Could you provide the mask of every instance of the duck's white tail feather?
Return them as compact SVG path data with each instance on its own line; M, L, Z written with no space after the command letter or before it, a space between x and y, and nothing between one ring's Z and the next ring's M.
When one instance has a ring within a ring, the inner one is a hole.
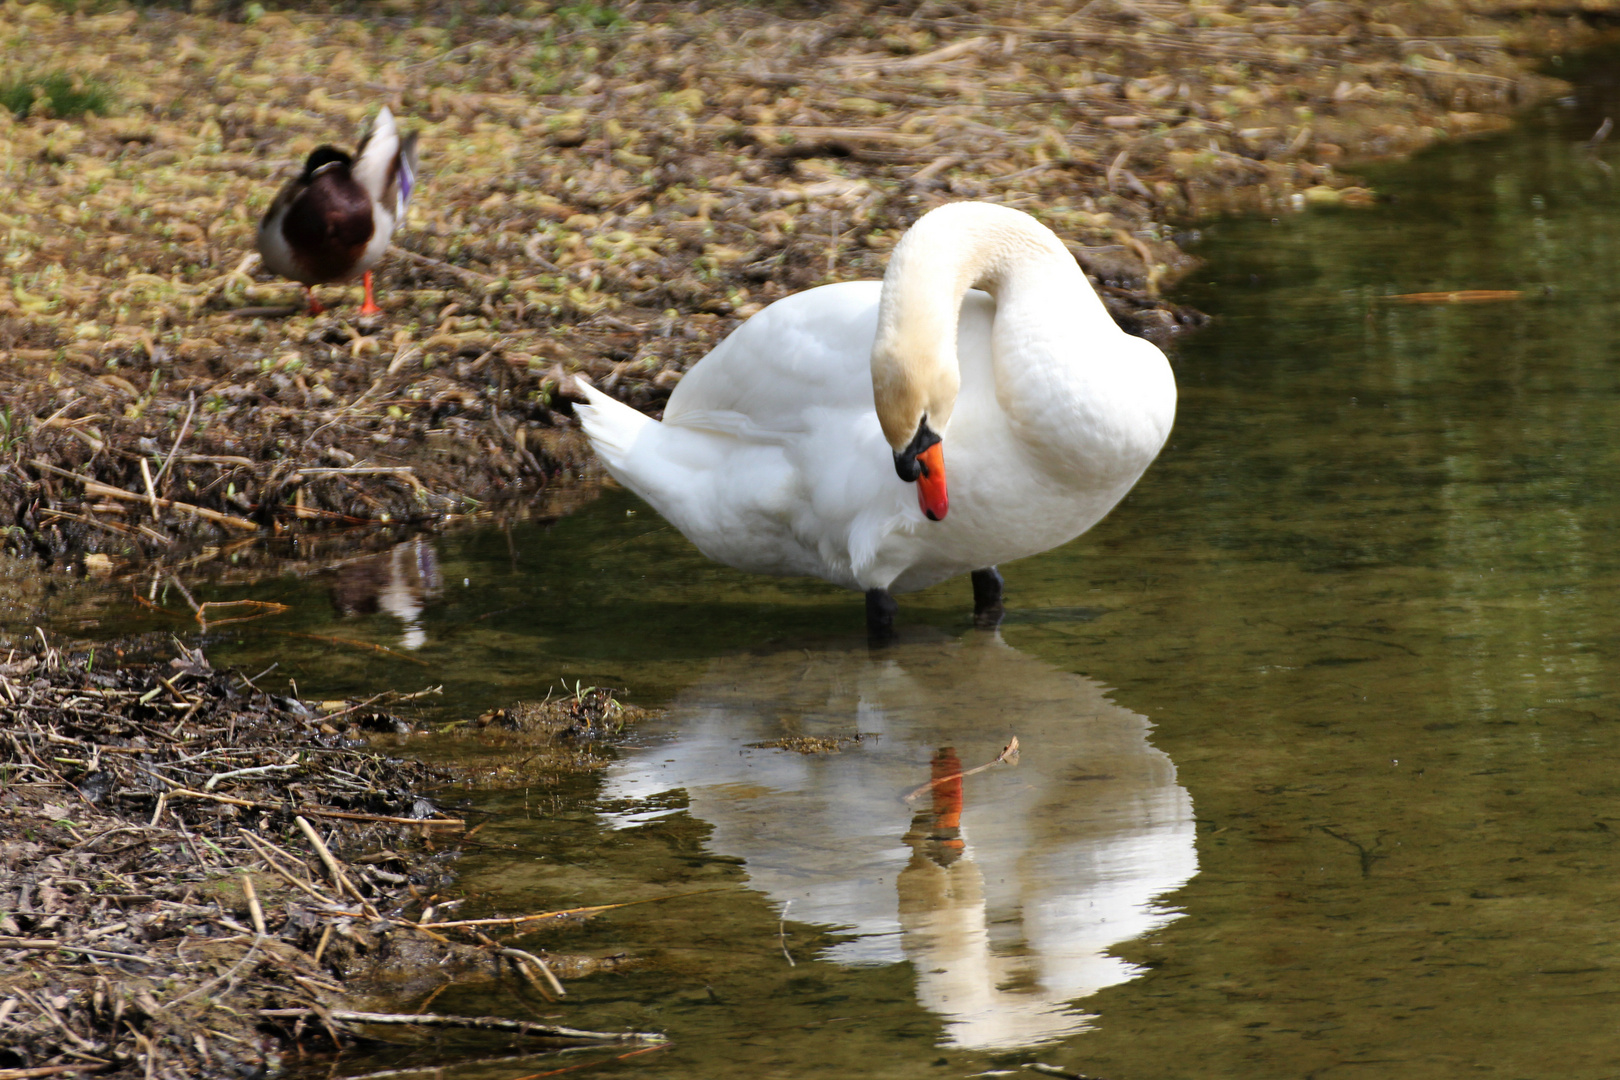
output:
M383 202L394 175L394 163L399 154L400 142L397 126L390 110L385 104L371 123L357 148L352 170L354 177L368 193L374 202ZM393 200L389 199L387 205L392 206Z
M643 429L654 421L649 417L591 386L580 382L589 404L576 405L575 411L596 452L615 475L620 475L627 466L630 453Z

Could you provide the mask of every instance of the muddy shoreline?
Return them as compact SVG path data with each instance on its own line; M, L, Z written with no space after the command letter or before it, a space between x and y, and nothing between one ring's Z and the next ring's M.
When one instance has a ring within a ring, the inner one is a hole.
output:
M106 571L261 536L383 522L448 523L587 478L593 469L570 412L578 378L655 413L685 369L745 316L785 294L828 281L877 276L903 228L933 205L967 197L1033 210L1065 237L1122 325L1164 343L1202 320L1162 295L1192 264L1176 244L1177 228L1226 210L1278 213L1377 198L1355 183L1354 164L1510 124L1511 114L1563 87L1535 71L1542 58L1595 42L1616 5L1351 3L1264 5L1103 2L1085 7L937 0L899 5L531 5L519 12L394 0L362 18L340 3L271 11L196 3L193 12L0 5L0 40L48 59L20 70L23 107L0 108L0 166L18 194L2 210L12 287L0 291L0 504L6 549L60 569ZM267 278L250 254L255 219L302 156L321 141L351 142L356 124L384 100L422 136L424 182L380 274L381 317L356 318L357 288L326 287L327 315L297 315L297 286ZM53 70L83 93L54 97Z
M403 715L417 695L387 693L359 702L315 702L264 692L244 673L215 670L200 652L181 647L171 662L114 667L113 655L58 650L41 633L30 649L12 649L0 672L0 1077L91 1074L181 1077L276 1074L289 1054L321 1057L381 1035L397 1043L453 1031L515 1041L532 1052L565 1047L660 1045L657 1033L589 1032L550 1023L443 1015L425 1006L447 985L506 980L514 994L543 1008L566 994L563 981L631 965L635 958L561 954L523 942L523 935L582 921L615 905L541 913L468 910L454 885L456 861L480 827L453 806L457 783L505 783L599 767L606 755L600 744L639 714L600 689L497 711L441 738L472 740L480 750L459 770L426 765L399 754L417 734Z

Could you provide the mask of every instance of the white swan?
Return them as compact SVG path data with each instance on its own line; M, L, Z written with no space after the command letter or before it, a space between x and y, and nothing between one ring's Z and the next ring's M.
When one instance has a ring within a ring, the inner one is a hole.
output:
M1177 390L1168 362L1155 345L1120 331L1060 239L1025 213L990 203L959 203L936 208L918 221L896 246L883 281L822 286L781 300L752 317L691 369L672 393L660 423L589 387L578 415L610 474L653 506L708 557L741 569L781 575L808 575L866 593L869 628L882 632L893 625L892 593L920 589L965 572L973 573L976 611L982 622L1000 617L1002 584L995 564L1051 549L1085 532L1119 502L1163 447L1173 421Z

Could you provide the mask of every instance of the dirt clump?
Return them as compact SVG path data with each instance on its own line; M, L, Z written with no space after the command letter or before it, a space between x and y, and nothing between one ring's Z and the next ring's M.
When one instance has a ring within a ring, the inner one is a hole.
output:
M849 735L821 736L797 735L774 740L746 744L749 748L766 749L777 749L805 755L823 755L841 753L845 745L858 744L873 736L867 733L857 732Z
M622 700L622 692L602 687L577 686L564 688L540 701L520 702L479 715L475 720L445 725L434 737L454 747L454 768L463 779L484 786L506 786L532 780L549 781L561 775L599 770L615 760L614 745L629 727L649 716L648 711Z

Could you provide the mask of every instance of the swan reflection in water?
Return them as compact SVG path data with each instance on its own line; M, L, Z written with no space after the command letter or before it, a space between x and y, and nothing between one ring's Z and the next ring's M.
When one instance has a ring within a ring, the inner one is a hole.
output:
M400 646L408 650L416 650L426 644L427 636L421 618L426 601L439 597L442 591L442 576L436 551L429 541L420 538L397 544L378 554L348 560L333 568L330 595L334 608L345 617L385 612L404 623Z
M883 649L736 656L720 660L676 700L650 740L613 767L604 792L613 825L628 828L674 811L667 793L684 788L690 814L712 825L711 849L745 858L751 882L796 920L844 927L847 937L820 958L849 965L912 964L918 1001L946 1021L946 1044L975 1049L1025 1047L1083 1030L1091 1019L1071 1004L1136 975L1140 970L1108 951L1178 917L1159 900L1196 873L1192 803L1167 755L1148 744L1149 720L1110 701L1101 685L1018 652L991 633L976 631L961 640L908 641ZM862 734L835 754L807 754L764 744L802 736L835 738ZM960 772L994 760L1013 735L1019 740L1022 759L961 777Z

